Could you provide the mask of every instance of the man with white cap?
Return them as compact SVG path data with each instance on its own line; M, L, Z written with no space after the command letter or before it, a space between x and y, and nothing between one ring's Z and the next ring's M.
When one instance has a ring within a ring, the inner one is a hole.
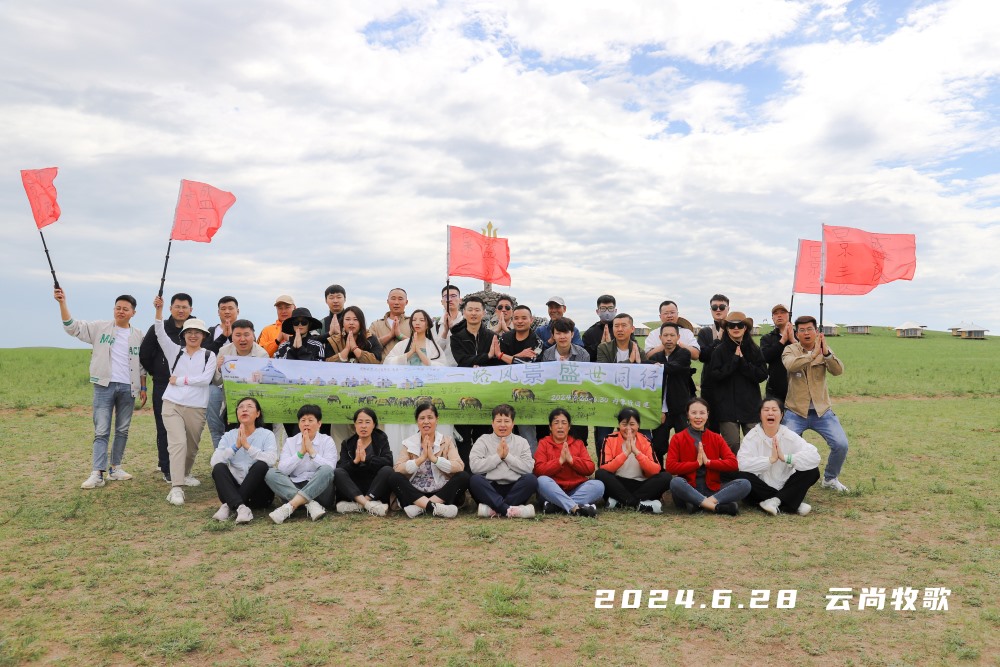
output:
M287 294L281 294L275 300L274 305L277 315L277 321L265 327L260 333L257 341L259 345L265 349L270 357L274 357L280 344L288 340L290 336L282 331L283 322L291 316L295 306L294 298Z
M546 323L540 325L536 328L535 332L542 344L543 350L547 349L555 344L552 328L552 322L557 319L565 317L567 307L564 299L559 296L551 296L546 303L550 320ZM583 347L583 341L580 332L575 326L571 344Z
M209 399L209 387L216 370L216 354L201 347L210 331L202 320L194 318L186 320L181 331L182 347L172 341L165 331L162 315L163 299L158 295L154 300L155 314L154 327L158 342L169 364L170 373L167 387L163 395L162 417L167 434L171 488L166 500L175 506L184 504L184 486L196 486L201 483L191 475L200 439L206 423L206 410Z

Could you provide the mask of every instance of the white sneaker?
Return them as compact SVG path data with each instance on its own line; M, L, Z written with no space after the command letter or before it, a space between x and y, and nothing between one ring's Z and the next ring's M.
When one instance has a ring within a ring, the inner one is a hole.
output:
M307 514L312 521L316 521L326 513L326 509L321 504L314 500L312 500L305 505Z
M134 477L125 471L119 467L120 468L111 468L108 473L107 479L113 481L125 481L130 480Z
M484 518L490 518L498 516L496 512L488 505L484 503L479 503L477 513L478 516Z
M404 508L404 511L409 518L413 519L425 512L424 508L414 505L409 505Z
M527 504L529 505L511 506L508 508L507 515L508 518L515 518L530 519L535 517L535 509L533 505Z
M90 475L81 485L81 489L92 489L102 487L105 485L105 479L100 471L94 470Z
M240 505L237 509L237 516L235 522L238 524L249 523L253 518L252 512L248 506L244 505Z
M458 512L458 506L446 504L438 503L434 505L433 515L438 517L449 518L453 518L457 516Z
M850 491L848 490L850 489L840 482L838 478L834 478L829 480L824 479L821 484L822 487L832 489L842 493Z
M812 509L812 506L802 501L796 511L800 515L804 516L810 513Z
M609 498L607 502L607 509L614 509L618 506L618 501L614 498Z
M639 506L639 512L658 514L662 513L662 502L659 500L648 500L646 501L640 501Z
M765 512L775 516L779 514L779 507L782 501L776 496L760 502L759 505Z
M184 478L184 486L197 487L202 483L197 479L190 475L189 475Z
M294 510L288 503L282 505L275 510L269 513L269 517L277 524L281 524L293 514Z
M388 505L376 500L369 500L364 509L370 514L381 517L386 516L388 509Z
M231 511L228 504L223 503L220 507L218 511L212 516L213 519L219 521L225 521L229 519Z
M173 486L167 496L167 502L176 506L180 506L184 504L184 492L181 486Z
M340 514L361 512L361 507L358 503L351 501L340 501L336 503L336 511Z

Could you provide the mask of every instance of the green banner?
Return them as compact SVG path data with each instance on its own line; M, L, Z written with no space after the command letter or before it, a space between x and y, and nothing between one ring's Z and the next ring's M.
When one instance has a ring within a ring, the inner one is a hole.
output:
M546 424L549 412L556 407L568 409L576 425L617 426L615 416L622 407L634 407L640 412L642 425L652 428L660 424L662 367L653 365L553 362L470 368L312 362L246 357L227 357L222 368L227 405L233 406L241 397L254 396L262 405L266 422L296 422L296 412L305 403L321 405L325 423L349 423L357 407L371 407L383 423L413 423L415 405L429 400L438 408L440 422L450 424L488 424L492 408L504 402L515 406L519 423Z

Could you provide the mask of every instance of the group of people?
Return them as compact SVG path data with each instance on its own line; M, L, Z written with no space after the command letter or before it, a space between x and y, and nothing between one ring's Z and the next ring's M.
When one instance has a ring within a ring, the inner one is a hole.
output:
M801 434L808 428L820 434L831 448L821 486L847 492L838 477L847 454L847 437L830 404L826 378L844 371L811 315L793 321L783 304L772 308L773 329L754 343L752 318L729 308L729 298L717 293L710 300L712 323L695 332L671 300L659 304L660 327L638 344L631 315L619 313L613 295L597 297L597 321L582 333L566 314L566 302L556 295L547 301L548 320L537 324L530 308L505 296L497 300L491 322L483 298L472 294L462 302L458 288L449 284L441 290L442 316L436 320L420 308L406 314L408 299L404 289L389 290L386 314L368 327L361 308L347 305L344 287L332 284L324 294L329 313L320 321L286 294L275 299L276 321L257 333L252 321L240 318L238 301L230 295L218 300L219 323L211 327L192 315L192 298L183 292L172 296L166 318L162 296L154 298L155 322L145 335L130 324L137 304L129 294L115 300L114 321L74 321L61 288L54 290L66 332L93 346L90 371L94 390L93 470L81 487L88 489L132 477L121 468L135 396L145 405L148 375L152 375L159 471L171 486L167 501L183 505L185 487L201 484L191 473L206 423L213 442L212 473L223 504L216 517L249 520L252 506L266 506L277 494L285 503L270 515L280 523L302 505L313 519L333 507L384 515L391 495L411 517L424 512L449 517L467 490L480 501L483 516L534 516L530 496L574 514L596 514L595 501L604 496L609 504L659 513L664 492L670 490L676 504L734 514L740 499L750 496L766 511L802 511L809 474L799 465L812 460ZM352 425L324 424L318 406L302 406L297 423L265 429L259 403L250 397L227 409L219 370L226 356L256 356L346 363L478 366L555 361L659 364L663 370L660 423L639 428L639 414L620 414L618 428L594 427L596 464L586 449L587 427L573 426L569 410L554 410L547 424L515 424L513 407L496 406L492 425L439 426L433 404L409 427L381 425L373 410L359 409ZM693 382L695 360L703 364L700 392ZM789 481L797 493L775 502ZM108 448L113 413L115 432L109 461ZM279 455L276 434L288 437ZM239 427L226 431L233 415Z

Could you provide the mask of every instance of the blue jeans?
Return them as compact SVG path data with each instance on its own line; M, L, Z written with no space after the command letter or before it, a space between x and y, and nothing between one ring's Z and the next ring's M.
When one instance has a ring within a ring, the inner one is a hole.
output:
M213 384L209 386L209 401L207 406L206 415L207 424L209 429L213 448L217 448L220 440L226 431L226 424L223 414L225 398L223 388Z
M829 480L839 477L840 473L848 452L848 440L845 432L838 418L831 409L819 417L814 409L810 409L807 417L803 418L790 410L785 411L783 424L799 436L806 430L810 429L821 435L830 448L830 452L824 472L824 479Z
M121 465L127 441L134 405L134 400L129 383L120 383L112 382L106 387L93 384L93 419L95 432L93 446L92 469L96 471L104 471L108 469L108 446L111 429L112 413L116 413L115 422L115 433L112 446L111 463L113 468Z
M268 487L285 503L289 502L297 495L301 495L308 501L316 501L328 509L334 507L335 499L333 482L334 476L334 469L326 464L318 467L310 480L298 483L291 481L289 477L275 468L270 468L265 475L265 481Z
M707 497L714 496L717 502L721 504L740 501L750 493L752 487L749 481L745 479L737 479L729 482L723 483L719 490L714 493L706 488L697 489L690 485L685 478L678 476L672 479L670 483L670 491L675 503L682 502L698 507Z
M569 495L550 477L542 475L537 478L537 495L542 499L560 507L568 514L574 506L580 506L594 503L604 495L604 484L597 480L588 480L575 487Z

